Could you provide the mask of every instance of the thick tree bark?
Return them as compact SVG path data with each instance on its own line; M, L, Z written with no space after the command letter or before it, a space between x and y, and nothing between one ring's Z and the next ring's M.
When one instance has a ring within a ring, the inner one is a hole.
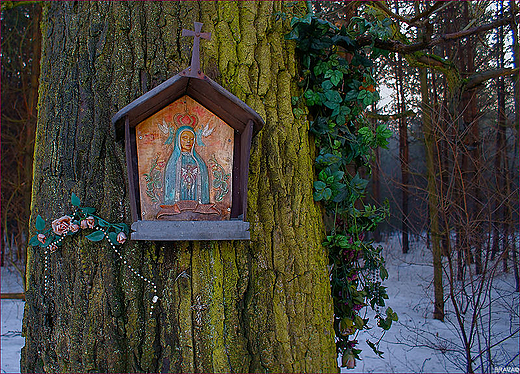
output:
M45 3L42 24L43 41L38 122L35 150L31 228L38 213L48 222L70 211L70 196L73 191L85 205L95 207L99 215L112 222L130 221L123 145L115 142L111 120L116 111L189 65L192 40L180 37L182 27L192 29L194 20L204 22L203 31L212 33L212 39L201 43L204 71L257 111L267 123L253 143L250 167L248 220L251 224L251 242L127 242L122 249L127 260L143 275L158 285L160 300L150 316L152 289L120 263L108 244L88 242L81 233L68 239L58 251L50 255L47 272L42 251L37 248L29 252L27 297L23 331L26 340L21 363L23 372L264 372L337 372L327 254L321 245L323 234L321 214L312 197L313 165L308 137L308 123L293 119L290 97L296 95L297 70L293 44L283 41L290 17L284 21L272 15L299 10L278 2L53 2ZM49 287L43 287L47 275Z

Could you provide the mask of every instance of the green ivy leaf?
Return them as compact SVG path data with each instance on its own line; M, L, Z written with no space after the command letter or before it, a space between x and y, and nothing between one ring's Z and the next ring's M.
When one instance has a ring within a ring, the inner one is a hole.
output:
M388 307L386 311L387 318L393 321L398 321L398 315L391 309L393 308Z
M71 204L74 206L79 207L81 204L81 202L79 198L73 193L71 195Z
M37 231L40 232L44 230L45 228L45 221L39 214L36 218L36 221L35 226Z
M376 345L368 340L366 342L379 357L383 358L383 352L377 349Z
M87 239L94 242L101 241L104 237L105 235L103 231L99 230L98 230L86 236Z
M347 102L356 100L358 96L358 91L356 90L350 90L345 94L344 101Z
M321 86L325 92L327 92L331 90L333 90L334 85L333 84L331 81L332 80L326 80L322 82Z
M325 75L325 78L330 78L330 80L334 86L336 86L341 82L343 77L343 73L341 71L337 70L328 70Z
M298 108L293 108L293 113L296 118L298 118L304 115L306 113L302 110L304 109Z
M329 188L325 188L323 191L323 199L326 200L330 200L330 199L332 196L332 190Z
M315 181L314 184L314 188L319 191L323 190L326 186L326 185L327 184L322 181Z

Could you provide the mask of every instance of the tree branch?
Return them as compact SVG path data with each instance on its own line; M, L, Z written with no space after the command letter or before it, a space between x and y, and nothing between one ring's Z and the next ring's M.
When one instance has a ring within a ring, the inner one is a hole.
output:
M477 34L511 23L513 17L506 17L487 24L449 34L440 35L433 39L412 44L407 45L395 40L383 40L376 38L375 39L370 35L362 35L356 39L356 46L348 45L340 40L337 45L339 45L347 50L354 50L374 43L375 47L392 52L396 52L402 54L408 54L426 49L429 49L437 45L469 36Z
M368 118L371 118L383 121L395 120L400 118L411 117L416 116L416 113L411 110L407 110L407 111L400 113L388 115L382 115L377 113L371 112L365 112L365 116Z
M501 69L496 69L482 72L474 74L468 78L464 85L464 90L470 90L475 88L479 85L483 84L487 80L507 75L518 74L519 68L512 69L510 68L499 68Z
M378 8L388 15L391 18L399 20L404 22L410 25L412 25L416 23L423 18L427 17L436 12L439 8L444 7L448 5L454 1L442 2L438 2L440 1L435 2L433 6L427 9L411 18L407 18L401 15L395 13L387 6L385 2L381 1L372 1L372 5Z

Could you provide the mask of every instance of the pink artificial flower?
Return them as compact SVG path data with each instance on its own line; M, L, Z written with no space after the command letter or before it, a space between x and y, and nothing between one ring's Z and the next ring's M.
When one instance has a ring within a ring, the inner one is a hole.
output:
M69 216L67 216L66 215L62 217L53 221L52 223L52 227L55 234L60 235L60 236L65 234L69 231L71 223L72 218Z
M58 248L56 244L52 243L53 244L50 244L48 248L49 248L50 253L54 253L57 249Z
M91 229L95 227L95 221L93 217L91 216L90 216L84 220L82 220L80 224L82 229L91 228Z
M76 233L80 228L80 226L76 224L75 225L74 223L69 226L69 230L74 233Z
M45 242L46 238L44 234L38 234L37 237L38 241L40 241L43 245Z
M125 242L127 238L124 232L119 232L117 236L117 242L121 244L123 244Z

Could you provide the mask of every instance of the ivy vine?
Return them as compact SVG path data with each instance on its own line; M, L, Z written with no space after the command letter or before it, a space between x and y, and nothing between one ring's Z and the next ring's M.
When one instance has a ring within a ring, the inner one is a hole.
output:
M374 150L378 147L386 148L392 132L383 123L375 128L362 116L366 108L379 100L373 68L373 60L381 51L357 48L356 37L364 33L373 33L380 38L388 37L390 23L384 20L369 21L360 17L353 18L349 26L339 28L313 14L308 14L302 18L294 17L291 22L292 30L285 38L295 41L300 58L303 79L299 82L304 94L292 98L293 112L296 117L308 116L310 120L310 131L314 134L317 149L316 166L317 177L314 183L314 200L323 202L326 212L333 224L327 228L327 236L324 243L329 253L331 288L334 304L334 323L337 351L342 357L342 366L353 368L361 350L357 347L359 330L369 329L369 320L360 314L368 306L374 310L378 326L387 331L398 318L391 308L381 311L388 296L382 283L388 276L380 246L376 247L366 234L374 229L388 216L388 204L378 207L364 201ZM370 347L379 355L378 342L367 341ZM352 47L346 50L337 44Z

